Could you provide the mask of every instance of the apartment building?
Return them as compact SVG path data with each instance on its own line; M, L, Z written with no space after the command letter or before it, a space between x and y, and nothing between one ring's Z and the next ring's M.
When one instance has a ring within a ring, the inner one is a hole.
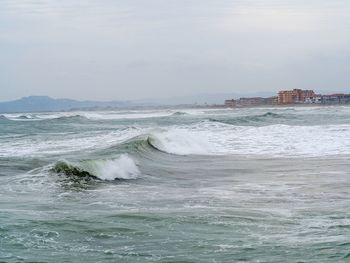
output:
M304 103L306 98L314 97L315 95L314 91L312 90L308 90L295 89L291 90L286 90L278 92L278 104L291 104Z

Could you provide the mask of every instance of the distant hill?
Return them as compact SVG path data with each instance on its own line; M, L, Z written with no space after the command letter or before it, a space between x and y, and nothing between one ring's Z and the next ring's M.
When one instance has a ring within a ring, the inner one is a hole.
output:
M98 110L140 107L157 107L183 105L202 105L223 104L224 100L242 97L252 97L259 96L266 97L276 95L272 92L262 92L258 93L243 94L231 93L210 93L187 95L176 97L157 98L131 101L81 101L70 99L56 99L46 96L31 96L12 101L4 102L0 102L0 113L21 112L32 112L55 111L84 110Z
M69 99L56 99L46 96L31 96L27 97L24 97L20 99L12 101L4 102L0 102L0 113L13 112L29 112L52 111L67 111L75 109L107 108L110 107L117 108L124 107L128 107L134 105L130 102L122 101L98 102L100 101L80 101Z

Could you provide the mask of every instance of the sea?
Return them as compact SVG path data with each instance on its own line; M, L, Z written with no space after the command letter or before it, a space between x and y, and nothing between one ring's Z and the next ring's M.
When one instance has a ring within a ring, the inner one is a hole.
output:
M346 106L240 108L230 109L166 109L53 112L5 114L0 116L0 262L318 262L350 262L350 107Z

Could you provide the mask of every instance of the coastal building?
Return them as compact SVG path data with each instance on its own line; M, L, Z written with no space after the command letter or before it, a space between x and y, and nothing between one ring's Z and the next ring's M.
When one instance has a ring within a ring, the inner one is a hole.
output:
M349 104L350 102L350 94L344 94L340 93L342 94L335 94L327 95L323 95L321 99L323 105L324 104Z
M238 105L243 107L247 107L254 106L263 105L265 103L264 98L260 97L254 97L248 98L242 97L244 98L240 98L237 102Z
M322 102L322 95L317 95L310 97L306 97L304 101L304 103L309 104L321 104Z
M231 108L236 107L236 101L233 99L229 100L225 100L225 104L224 102L225 107L227 107Z
M243 97L237 100L232 99L230 100L225 100L224 106L227 107L231 108L236 107L250 107L266 105L276 105L278 101L278 97L276 96L274 96L272 97L265 98L261 97L252 97L246 98L248 97Z
M237 102L237 104L244 107L245 106L247 107L252 106L269 105L273 105L277 104L278 99L277 95L272 97L265 98L261 97L243 98L240 98Z
M294 90L286 90L278 92L278 104L291 104L304 103L306 98L314 97L315 95L314 91L312 90L292 89Z
M278 97L276 96L271 96L273 97L264 98L264 104L267 105L276 105L278 102Z
M293 103L293 92L291 91L279 91L278 94L278 104L289 104Z
M326 95L317 94L312 90L292 89L294 90L289 90L279 91L277 96L269 97L265 98L261 97L243 97L239 99L235 100L233 99L225 101L225 107L251 107L267 105L275 105L304 104L325 104L329 105L336 104L350 104L350 94L346 94L342 93Z

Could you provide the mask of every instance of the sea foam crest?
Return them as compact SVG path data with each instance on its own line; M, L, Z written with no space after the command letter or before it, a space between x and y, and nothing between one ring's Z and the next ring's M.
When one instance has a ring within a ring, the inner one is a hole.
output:
M107 160L94 160L84 161L77 163L72 163L65 161L60 161L53 167L53 171L69 176L84 177L94 177L103 180L130 179L135 179L141 174L134 160L127 155L123 153L119 158Z
M0 120L10 120L4 115L0 115Z
M202 123L192 129L193 135L199 138L206 138L211 145L212 154L237 155L255 155L281 157L294 157L307 156L311 157L333 155L340 155L350 154L350 125L338 125L292 126L279 124L259 127L253 126L237 126L215 123Z
M104 180L127 179L135 179L141 174L134 160L125 154L114 160L107 160L94 162L89 165L91 169L93 174L97 176L100 179Z
M179 128L174 128L164 132L154 133L149 137L149 143L156 148L167 153L182 155L196 154L203 155L254 155L280 157L291 157L306 156L310 157L334 155L346 155L350 154L350 125L294 126L279 124L259 127L253 126L236 126L219 123L207 122L203 122L190 126Z
M171 130L153 133L149 136L148 140L151 145L161 151L166 152L171 154L184 155L195 154L200 155L204 155L208 154L213 151L212 146L205 138L196 136L193 134L184 130L178 129L171 129Z

